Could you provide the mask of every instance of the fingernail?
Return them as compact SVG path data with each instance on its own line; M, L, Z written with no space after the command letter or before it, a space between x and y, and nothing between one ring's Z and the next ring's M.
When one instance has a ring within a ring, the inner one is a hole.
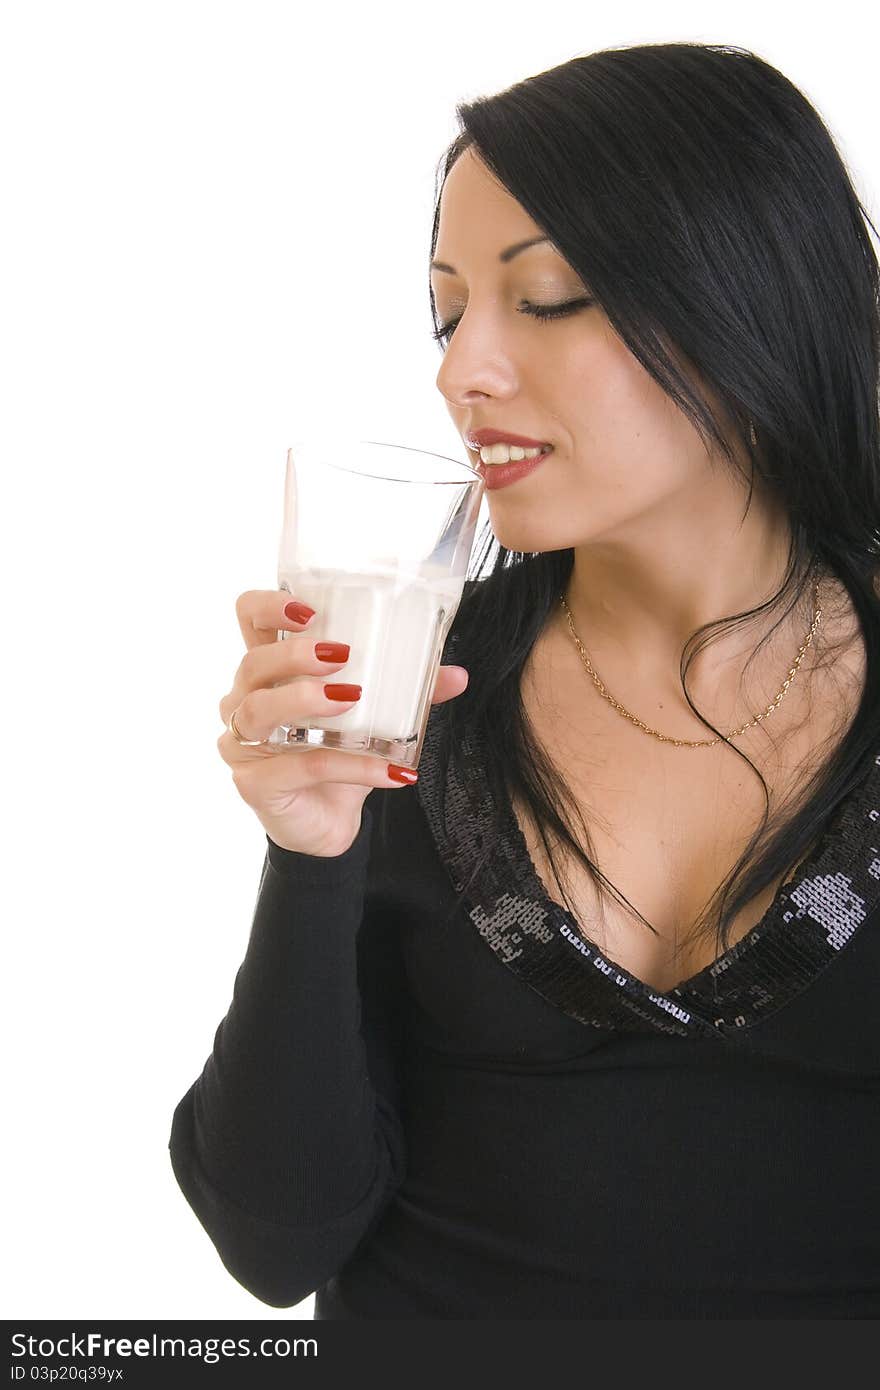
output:
M339 642L317 642L314 648L315 655L318 660L336 663L342 663L348 661L350 653L350 645Z
M291 601L285 605L284 610L285 616L292 621L305 624L313 615L316 611L305 604L297 601Z
M359 700L363 688L357 684L328 683L323 686L325 697L331 700L349 702Z
M414 783L418 777L418 773L412 769L399 765L389 763L387 766L387 775L393 780L401 783L410 784Z

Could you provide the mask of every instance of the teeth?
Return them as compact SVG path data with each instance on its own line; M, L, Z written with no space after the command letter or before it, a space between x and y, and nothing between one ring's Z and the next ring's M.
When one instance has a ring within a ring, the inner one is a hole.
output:
M489 446L484 446L479 450L480 458L484 464L501 464L524 459L534 458L546 451L540 446L526 449L501 443Z

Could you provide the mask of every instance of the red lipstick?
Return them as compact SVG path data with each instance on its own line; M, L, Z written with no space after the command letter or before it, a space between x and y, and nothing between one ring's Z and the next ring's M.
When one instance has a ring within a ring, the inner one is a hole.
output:
M477 451L482 447L486 447L496 443L504 443L525 448L532 448L539 447L549 450L552 446L545 441L525 437L491 428L468 431L465 437L467 444L475 446Z

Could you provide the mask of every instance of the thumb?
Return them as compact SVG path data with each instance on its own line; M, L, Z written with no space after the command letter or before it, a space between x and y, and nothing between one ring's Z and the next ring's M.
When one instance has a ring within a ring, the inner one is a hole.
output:
M432 699L432 703L440 703L463 693L469 682L469 673L465 668L453 665L439 667L439 669Z

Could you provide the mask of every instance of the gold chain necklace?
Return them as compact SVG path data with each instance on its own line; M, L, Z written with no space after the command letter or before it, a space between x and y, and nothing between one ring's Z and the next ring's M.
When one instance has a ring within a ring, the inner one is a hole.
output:
M589 658L573 626L572 615L563 595L559 594L560 601L566 614L571 633L585 667L600 693L620 714L645 732L662 741L671 743L677 747L707 747L723 742L719 737L708 740L691 741L672 738L650 727L628 711L611 696L593 668ZM747 723L727 735L728 739L735 738L773 713L784 697L812 641L822 617L822 610L819 604L819 581L817 577L813 591L813 617L809 631L783 684L775 698L767 708Z

